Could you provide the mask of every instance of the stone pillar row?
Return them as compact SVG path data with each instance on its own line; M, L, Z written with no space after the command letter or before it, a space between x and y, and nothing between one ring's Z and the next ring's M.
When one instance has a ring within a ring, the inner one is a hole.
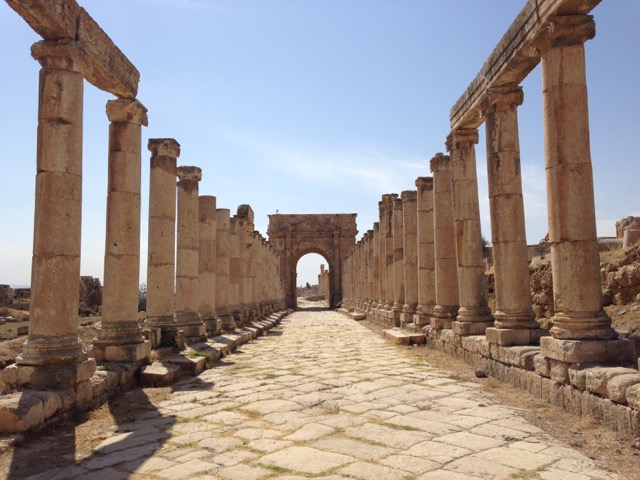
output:
M516 84L487 88L482 113L485 120L492 251L495 280L495 309L490 312L484 293L485 264L480 222L475 147L479 140L477 127L453 128L445 143L450 156L439 153L431 160L432 177L419 177L416 181L416 190L384 195L379 203L379 224L359 241L348 260L347 293L357 295L356 307L363 298L367 313L372 318L390 325L403 325L413 321L417 331L428 325L430 336L440 339L440 330L451 329L454 336L485 335L489 343L504 346L540 343L542 356L550 372L566 372L568 363L635 360L632 343L618 339L602 307L589 134L584 43L595 35L594 19L588 15L564 15L550 18L533 39L532 48L541 58L546 175L547 179L549 238L551 250L555 315L550 335L543 336L532 310L520 159L517 108L524 100L522 88Z

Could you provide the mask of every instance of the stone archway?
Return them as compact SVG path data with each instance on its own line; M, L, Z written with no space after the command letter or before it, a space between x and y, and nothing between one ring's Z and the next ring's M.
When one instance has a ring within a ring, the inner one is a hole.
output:
M308 253L318 253L327 259L329 266L330 288L330 297L329 302L331 307L336 307L342 298L342 286L340 282L343 260L355 245L355 238L357 234L356 219L357 214L274 214L269 216L269 226L267 231L270 241L280 255L281 269L281 278L285 290L287 307L296 308L296 267L299 259Z

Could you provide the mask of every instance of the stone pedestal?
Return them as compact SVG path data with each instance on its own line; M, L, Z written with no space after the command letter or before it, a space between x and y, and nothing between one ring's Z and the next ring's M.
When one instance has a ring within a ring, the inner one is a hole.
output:
M35 190L35 207L29 333L21 354L16 359L17 364L35 366L38 371L74 372L86 358L78 338L78 314L80 266L82 188L82 121L84 56L79 44L73 41L53 42L42 41L32 46L32 54L42 67L40 71L37 148L37 170ZM47 383L47 375L35 375L31 383L38 385Z
M430 168L433 175L434 209L434 254L435 276L435 298L436 304L430 322L431 328L436 330L445 329L450 329L458 311L458 286L455 241L453 222L453 203L451 167L450 157L438 152L430 161Z
M555 316L551 333L556 340L608 340L615 336L610 319L602 310L599 255L597 240L591 159L590 153L584 42L595 35L595 25L590 15L552 17L535 42L541 54L543 90L543 108L545 140L545 157L548 197L549 238L551 251ZM543 355L548 355L543 346Z
M160 329L160 338L158 344L152 346L175 346L179 332L175 320L174 299L175 261L176 171L177 158L180 154L180 145L175 139L149 139L148 148L152 153L150 171L149 201L147 293L147 307L145 328Z
M402 199L395 197L393 207L392 221L393 243L393 304L392 308L393 322L395 326L400 326L401 316L405 296L404 287L404 259L403 242L404 238L403 227Z
M417 192L412 190L401 192L403 221L403 240L404 294L404 303L401 318L401 323L406 324L413 323L418 303L418 256L417 252L418 248L417 233Z
M436 302L435 295L435 262L434 239L434 200L433 177L418 177L415 182L417 189L417 251L418 273L417 287L418 303L414 320L415 330L419 331L430 322Z
M136 99L119 99L107 102L107 114L111 123L109 131L109 162L107 208L107 218L101 327L95 340L92 355L99 361L138 362L148 357L152 345L143 338L138 322L138 309L140 246L141 147L141 125L147 125L147 109Z
M487 332L487 337L493 343L504 345L522 345L531 343L530 332L509 332L509 330L530 329L538 328L532 308L523 200L517 117L516 108L524 101L521 87L501 87L492 89L488 93L486 111L487 158L495 283L496 310L494 314L496 331Z
M220 328L217 321L216 303L216 197L200 195L198 211L199 216L198 239L199 246L198 259L199 264L198 277L198 288L199 304L198 311L208 333L216 333Z
M447 141L447 146L451 154L451 163L452 167L454 219L458 270L458 286L460 307L453 328L454 333L461 335L471 335L484 334L487 327L493 326L493 320L484 296L484 275L485 269L482 251L482 239L480 227L475 151L474 145L478 142L478 129L457 129L452 132Z

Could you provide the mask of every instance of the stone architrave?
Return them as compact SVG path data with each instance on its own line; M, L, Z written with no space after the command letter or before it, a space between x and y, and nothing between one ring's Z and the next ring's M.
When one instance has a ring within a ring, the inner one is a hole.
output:
M495 276L495 328L486 329L487 340L491 343L503 345L528 345L531 341L531 329L539 328L532 307L525 225L518 132L517 107L522 104L524 96L520 87L498 87L488 91L486 112L487 160L494 268Z
M435 276L435 294L436 304L430 324L432 330L451 329L453 321L457 315L459 298L458 289L457 266L453 217L453 203L451 161L449 156L438 153L430 160L430 169L433 174L434 194L434 254Z
M548 207L549 239L551 250L555 315L553 319L552 337L560 342L564 340L607 340L615 336L610 319L602 309L599 258L596 227L593 181L590 148L584 42L595 36L595 25L590 15L569 15L551 18L535 42L541 56L543 92L543 109ZM551 353L543 345L543 354Z
M176 322L179 330L183 330L186 338L203 338L206 334L206 329L199 312L199 289L198 285L199 273L199 242L198 238L199 218L199 183L202 177L202 172L199 167L191 166L178 166L177 170L178 182L177 181L178 209L176 280L175 307Z
M80 263L82 191L82 155L83 71L86 67L86 60L74 40L63 43L42 41L32 46L32 55L40 64L37 151L37 170L35 192L34 239L31 280L30 322L28 336L21 353L16 360L19 365L36 366L30 381L33 385L73 386L79 380L86 381L95 369L95 362L86 358L78 337L78 316ZM88 377L81 379L74 378L80 370L79 365L86 361L94 362Z
M417 226L418 292L418 304L414 321L416 332L420 330L429 323L436 303L435 296L434 217L434 200L433 177L418 177L415 182L417 189Z
M486 329L493 326L493 320L484 295L484 275L485 269L480 221L475 151L474 145L478 142L478 129L457 129L452 132L447 141L447 146L451 154L453 189L454 220L456 240L456 254L458 266L458 274L459 310L452 328L455 334L464 335L484 334Z
M222 326L218 324L216 309L216 196L200 195L199 200L199 224L198 237L199 249L198 260L199 264L198 277L199 312L208 332L218 332Z
M402 200L399 198L395 198L393 206L393 225L392 229L393 233L393 277L394 281L393 286L394 300L392 308L393 322L395 326L400 326L401 315L404 304L405 293L404 276L404 255L403 244L404 240L403 227L403 221Z
M216 212L216 311L218 317L222 322L222 327L226 329L233 329L236 327L232 314L231 316L229 275L230 273L230 240L229 236L230 224L230 213L229 209L217 209Z
M401 318L401 323L406 324L413 323L418 303L418 262L417 251L418 247L417 238L417 191L413 190L409 190L401 192L403 219L403 247L404 303Z
M176 140L167 138L149 139L148 147L151 152L149 198L148 250L146 327L159 331L159 339L153 347L162 346L175 346L178 339L174 305L175 263L176 194L177 159L180 154L180 145Z
M107 102L106 112L111 124L109 128L109 155L106 240L105 251L101 325L94 343L93 355L97 360L138 362L148 357L151 346L149 341L145 341L138 323L138 304L140 249L141 153L141 127L147 125L147 109L136 99L119 99Z

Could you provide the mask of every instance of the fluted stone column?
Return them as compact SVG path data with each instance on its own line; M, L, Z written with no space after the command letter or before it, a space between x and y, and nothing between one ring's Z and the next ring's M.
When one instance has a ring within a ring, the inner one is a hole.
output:
M107 102L106 112L110 121L109 134L107 217L101 325L94 343L93 355L97 360L138 362L149 356L151 346L149 341L145 341L138 323L138 301L140 252L141 148L141 125L147 125L147 109L136 99L119 99Z
M41 41L32 46L32 55L40 64L37 152L37 170L35 192L35 208L29 332L21 354L15 359L19 365L37 366L30 380L31 384L44 386L58 384L68 386L75 384L79 366L87 360L78 338L78 315L80 267L82 189L82 124L84 55L76 41L57 42ZM95 360L89 360L93 364L81 380L86 381L95 370Z
M417 189L417 228L418 288L418 304L414 321L416 331L418 332L429 323L436 303L435 296L435 262L434 239L434 202L433 177L418 177L415 182Z
M199 183L202 177L202 172L200 168L192 166L181 166L177 168L178 209L176 283L175 306L176 322L179 330L183 330L187 338L203 338L206 334L206 329L198 310L200 304L198 283L199 275L199 241L198 237L199 219Z
M198 287L199 305L198 310L205 325L207 332L218 332L221 327L221 321L217 321L216 304L216 231L217 227L216 214L216 196L200 195L198 208L199 220L198 238L199 248L198 260L199 264L198 275Z
M218 317L222 322L222 327L226 329L234 329L236 326L231 312L230 295L230 283L229 279L230 271L230 213L229 209L217 209L216 212L216 280L216 310Z
M148 148L152 153L150 171L149 202L148 247L147 294L147 308L145 324L147 328L160 329L160 340L154 346L172 346L176 344L178 330L175 319L174 298L175 266L175 232L176 210L176 165L180 152L180 144L175 139L149 139Z
M536 40L537 47L541 54L543 93L543 110L545 141L545 157L548 203L549 238L551 250L555 314L553 318L552 338L541 339L542 354L550 358L566 362L599 361L610 359L612 349L604 346L606 342L598 342L616 337L609 318L602 309L599 258L597 239L589 133L588 110L584 42L595 36L595 25L590 15L552 17ZM568 356L566 352L570 350L575 352L576 348L588 353L581 356ZM595 340L577 347L574 341Z
M393 205L398 196L397 194L384 194L382 200L384 205L385 239L385 257L386 279L386 296L383 315L385 320L393 322L393 317L392 308L394 301L395 280L394 279L394 247L393 214Z
M404 278L404 256L403 243L404 239L403 228L403 222L402 201L399 197L394 199L392 219L393 223L392 232L393 230L393 277L394 281L393 286L394 301L392 306L393 322L396 327L400 325L400 318L404 304L405 291Z
M484 334L487 327L493 326L493 320L484 295L484 277L485 267L482 248L475 152L474 146L478 141L478 129L458 129L453 131L448 139L447 146L451 153L454 204L454 220L456 239L456 253L458 268L459 301L460 305L456 319L452 326L454 333L461 335L469 335Z
M430 161L430 169L433 174L434 196L434 253L435 275L435 294L436 304L430 324L432 330L451 329L453 321L457 315L459 299L458 290L457 265L453 216L453 187L450 157L438 152Z
M403 256L404 278L404 303L401 318L401 324L413 323L418 303L418 265L417 250L418 246L417 239L417 193L414 189L401 192L403 223Z
M521 87L499 87L489 90L487 97L486 113L487 161L495 282L495 328L487 328L486 333L489 342L501 345L528 345L531 341L531 331L539 327L532 309L528 254L526 239L524 206L523 201L517 115L516 109L524 99Z

